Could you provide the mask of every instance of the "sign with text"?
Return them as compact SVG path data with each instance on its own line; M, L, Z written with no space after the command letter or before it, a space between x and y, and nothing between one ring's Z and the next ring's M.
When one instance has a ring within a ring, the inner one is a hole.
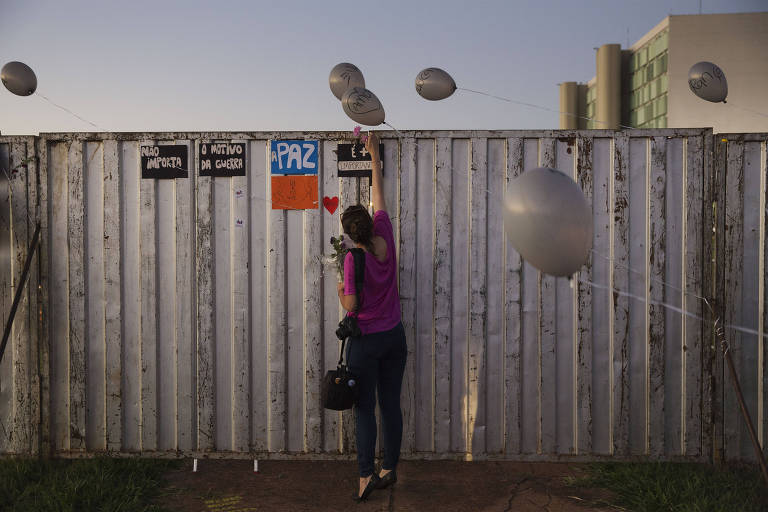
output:
M246 143L216 142L210 143L200 143L199 148L199 176L206 176L221 177L242 176L246 176Z
M275 175L271 177L272 209L317 209L319 206L318 195L318 175Z
M337 146L337 158L338 177L366 177L371 178L372 164L371 156L365 148L364 144L353 144L339 143ZM383 156L384 148L383 144L379 144L379 154Z
M188 178L188 145L166 145L158 146L154 145L148 146L142 145L140 148L140 157L141 163L142 179L163 179Z
M272 140L270 147L270 162L271 174L276 175L309 175L318 173L318 140Z

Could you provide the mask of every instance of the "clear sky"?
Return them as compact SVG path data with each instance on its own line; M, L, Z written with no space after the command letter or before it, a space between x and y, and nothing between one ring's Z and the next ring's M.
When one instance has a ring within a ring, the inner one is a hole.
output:
M607 43L632 44L669 14L698 14L700 0L562 0L510 1L405 0L341 2L333 0L280 1L210 0L0 0L0 65L15 60L27 63L38 75L38 92L108 131L179 131L350 130L357 124L347 118L328 86L329 71L338 62L353 62L363 71L367 87L379 97L386 111L386 120L399 129L519 129L558 128L558 114L457 91L450 99L430 103L417 95L413 80L423 67L440 67L452 75L457 85L555 109L558 105L558 82L586 81L595 75L595 48ZM96 130L37 96L16 97L0 85L0 130L4 135ZM768 0L701 0L702 13L765 11Z

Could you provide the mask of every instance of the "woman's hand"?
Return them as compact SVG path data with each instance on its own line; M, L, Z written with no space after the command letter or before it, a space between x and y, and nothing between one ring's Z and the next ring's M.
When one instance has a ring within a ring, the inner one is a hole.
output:
M366 150L370 153L373 160L380 160L379 150L379 146L380 142L378 136L373 132L369 132L368 137L366 141L365 146Z

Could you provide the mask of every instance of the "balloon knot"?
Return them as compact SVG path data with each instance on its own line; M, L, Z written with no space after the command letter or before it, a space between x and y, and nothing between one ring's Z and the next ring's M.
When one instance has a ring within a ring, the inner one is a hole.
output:
M728 102L724 99L723 102L724 104Z

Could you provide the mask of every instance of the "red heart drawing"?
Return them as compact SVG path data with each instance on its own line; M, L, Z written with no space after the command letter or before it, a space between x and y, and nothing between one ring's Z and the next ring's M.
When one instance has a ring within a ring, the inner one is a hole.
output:
M339 198L335 195L332 199L327 196L323 197L323 205L332 215L336 211L339 202Z

